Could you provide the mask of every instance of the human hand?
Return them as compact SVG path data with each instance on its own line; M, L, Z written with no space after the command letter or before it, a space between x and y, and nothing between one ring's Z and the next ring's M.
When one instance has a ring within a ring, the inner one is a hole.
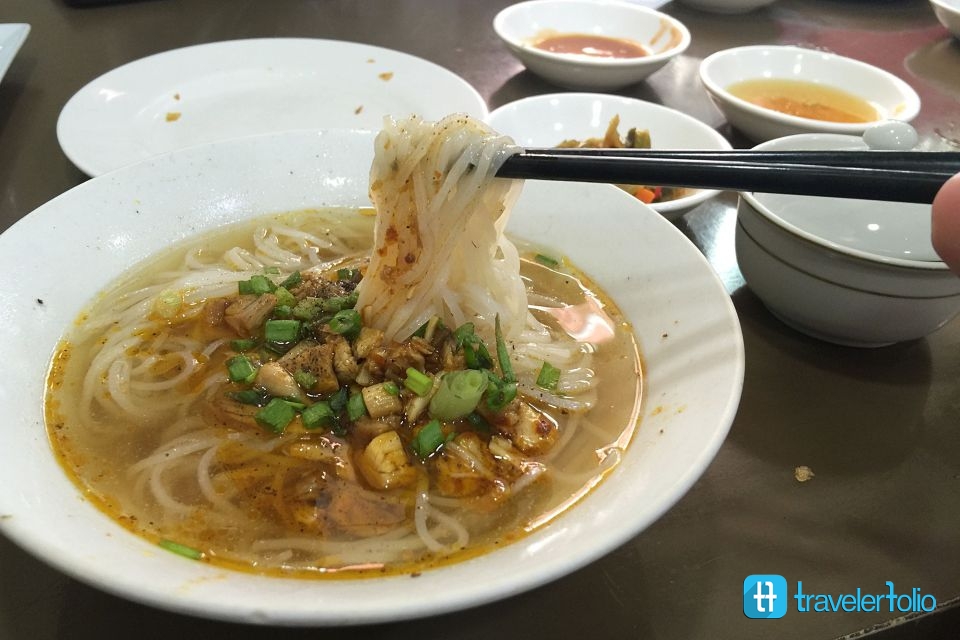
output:
M932 205L932 229L931 238L934 249L955 274L960 275L960 174L956 174L945 183L938 192Z

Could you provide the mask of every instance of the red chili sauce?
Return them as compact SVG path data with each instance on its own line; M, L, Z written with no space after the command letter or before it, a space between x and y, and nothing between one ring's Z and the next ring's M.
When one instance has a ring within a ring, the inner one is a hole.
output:
M558 54L575 54L609 58L635 58L647 56L647 51L641 44L625 39L615 38L597 35L572 33L565 33L546 37L536 42L534 46L539 49Z

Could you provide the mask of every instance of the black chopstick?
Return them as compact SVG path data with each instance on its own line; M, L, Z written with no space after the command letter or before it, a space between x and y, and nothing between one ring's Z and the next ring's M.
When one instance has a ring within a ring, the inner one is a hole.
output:
M907 152L931 157L925 159L913 158L901 165L879 158L893 152L829 152L832 164L811 163L814 157L802 151L802 163L767 160L757 152L740 152L743 159L733 160L725 153L721 159L703 157L695 152L685 151L672 156L652 155L648 150L620 150L615 153L592 153L587 149L539 149L531 153L523 151L508 158L497 173L499 177L512 178L601 182L795 194L920 203L930 203L942 184L960 169L960 161L940 156L957 156L953 153ZM857 154L856 158L842 154ZM858 164L850 166L855 158Z
M556 154L613 157L633 157L702 160L761 162L838 166L884 168L926 171L939 167L946 170L960 171L960 152L877 151L859 150L807 151L759 151L736 149L720 150L646 149L580 147L576 148L524 148L524 155L552 155Z

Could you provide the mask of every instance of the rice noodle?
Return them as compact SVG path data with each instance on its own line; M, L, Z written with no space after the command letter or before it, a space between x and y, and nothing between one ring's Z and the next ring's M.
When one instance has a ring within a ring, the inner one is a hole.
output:
M512 140L498 135L477 120L456 114L433 124L415 117L399 122L388 117L376 141L376 155L371 171L371 195L377 210L373 252L357 305L366 322L384 331L388 339L405 339L432 316L438 316L452 327L471 320L490 333L495 315L500 314L506 336L517 337L526 322L527 306L526 290L519 274L519 255L515 246L503 235L510 209L519 191L519 182L493 178L512 150Z

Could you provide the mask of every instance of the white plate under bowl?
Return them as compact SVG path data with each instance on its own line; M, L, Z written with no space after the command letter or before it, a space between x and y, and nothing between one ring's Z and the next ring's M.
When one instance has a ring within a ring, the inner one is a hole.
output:
M565 139L582 139L603 136L612 117L620 115L620 131L623 136L632 127L650 130L652 148L660 149L690 149L713 150L730 149L731 145L722 135L704 123L684 113L656 104L632 98L593 93L559 93L530 97L507 104L494 110L488 117L488 122L496 131L510 136L521 146L553 147ZM671 220L720 193L715 190L698 189L681 198L649 206Z
M364 44L331 40L287 38L264 38L210 43L167 51L125 64L91 81L67 102L57 122L57 137L66 156L85 173L95 176L154 155L197 144L285 130L342 128L380 130L384 115L404 117L415 113L431 121L459 111L481 118L488 112L484 100L470 84L447 69L409 54Z
M733 304L702 254L671 224L623 192L603 185L527 182L508 227L517 236L563 251L613 297L632 323L644 355L647 385L640 428L615 471L574 508L529 536L477 558L421 573L414 586L409 576L330 581L277 578L227 570L172 554L125 530L85 500L54 459L44 429L41 398L49 359L60 337L94 295L130 266L183 238L236 221L270 213L331 205L367 206L367 183L373 151L372 133L343 131L307 132L300 131L238 139L172 152L85 182L29 214L0 236L0 269L8 280L0 316L7 338L0 342L0 358L9 372L0 382L0 402L6 416L0 462L0 530L28 551L75 578L122 597L183 613L248 623L313 626L370 623L438 614L504 598L566 574L608 553L642 531L682 497L710 463L728 432L740 398L744 364L742 337Z

